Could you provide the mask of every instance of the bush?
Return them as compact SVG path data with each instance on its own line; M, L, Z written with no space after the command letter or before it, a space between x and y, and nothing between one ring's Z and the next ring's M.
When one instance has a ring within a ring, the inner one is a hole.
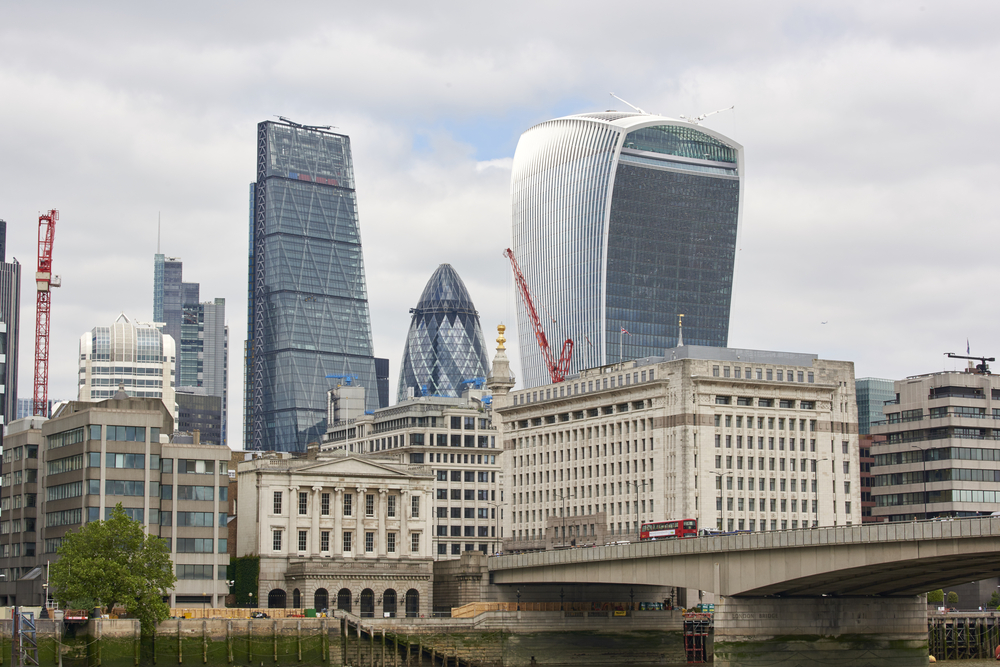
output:
M927 593L927 602L930 604L939 604L944 602L944 594L943 589L936 589L938 590L931 591Z
M959 595L954 591L950 591L947 595L947 605L952 606L957 605L959 601Z

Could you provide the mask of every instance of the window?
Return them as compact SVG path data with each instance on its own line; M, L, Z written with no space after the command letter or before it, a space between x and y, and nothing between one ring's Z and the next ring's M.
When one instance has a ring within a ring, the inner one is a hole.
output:
M411 553L415 554L419 553L420 541L420 533L411 533Z
M273 514L280 515L282 512L282 491L274 491L273 494Z
M111 468L145 469L145 458L144 454L134 454L116 453L108 452L106 455L106 467Z
M192 565L178 564L176 567L176 575L179 580L209 580L213 579L213 565Z
M388 532L386 535L387 539L386 545L387 553L396 553L396 533L392 532Z
M352 494L344 493L344 516L352 516Z
M298 530L298 551L302 552L306 551L307 547L307 543L308 531L304 530Z
M330 493L321 493L321 516L329 516L330 512Z
M214 553L214 540L211 538L182 538L178 537L176 540L176 551L179 553Z
M180 485L177 488L177 500L189 500L210 501L214 501L214 487L210 486L202 486Z
M420 514L420 500L419 496L411 496L411 518L419 518Z
M343 531L343 552L352 552L352 531Z
M396 518L396 495L387 495L387 507L386 514L388 518Z
M178 467L177 472L180 474L214 474L215 461L209 460L192 460L178 459ZM224 464L220 462L220 473L224 472L222 469Z
M320 552L330 552L330 531L321 531L320 538Z
M365 553L374 553L374 532L365 532Z
M212 527L214 524L213 512L183 512L177 511L177 521L176 525L179 527L183 526L200 527Z
M307 492L299 492L298 497L298 515L307 515L308 496Z
M272 530L272 551L281 551L282 547L282 530Z
M365 516L370 517L374 516L374 494L366 494L365 499Z

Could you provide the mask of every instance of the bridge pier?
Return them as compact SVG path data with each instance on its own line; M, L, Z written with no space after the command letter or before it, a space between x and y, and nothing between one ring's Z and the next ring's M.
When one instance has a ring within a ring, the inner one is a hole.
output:
M884 667L924 666L928 664L928 642L926 601L924 596L840 598L836 597L771 597L765 598L723 597L716 603L714 619L714 652L716 665L728 667L749 667L774 665L779 658L782 665L811 667L820 664Z

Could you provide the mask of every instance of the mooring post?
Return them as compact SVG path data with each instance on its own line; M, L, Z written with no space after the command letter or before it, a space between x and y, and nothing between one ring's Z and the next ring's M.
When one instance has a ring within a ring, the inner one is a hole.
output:
M207 663L207 620L203 619L203 639L203 664Z
M226 633L227 655L227 661L231 664L234 660L233 651L232 628L232 621L231 619L227 621Z
M326 617L320 620L321 626L321 662L328 662L328 623Z
M298 661L302 662L302 646L301 642L302 636L302 621L298 619L297 624L297 647Z
M277 636L277 619L272 621L272 630L273 650L273 654L274 660L276 663L278 659Z
M248 622L248 635L247 633L248 640L248 661L252 663L253 662L252 641L252 632L253 622L251 618Z

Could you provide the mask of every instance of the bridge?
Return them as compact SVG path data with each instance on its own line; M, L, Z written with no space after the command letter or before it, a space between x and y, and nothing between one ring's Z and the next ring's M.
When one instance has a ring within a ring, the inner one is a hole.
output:
M514 585L591 583L664 585L701 589L719 594L715 617L715 661L723 665L772 664L777 650L794 665L794 655L801 655L801 664L813 664L826 651L829 659L855 665L927 665L926 607L922 592L1000 575L1000 516L749 533L684 540L672 540L494 557L489 562L493 583Z

